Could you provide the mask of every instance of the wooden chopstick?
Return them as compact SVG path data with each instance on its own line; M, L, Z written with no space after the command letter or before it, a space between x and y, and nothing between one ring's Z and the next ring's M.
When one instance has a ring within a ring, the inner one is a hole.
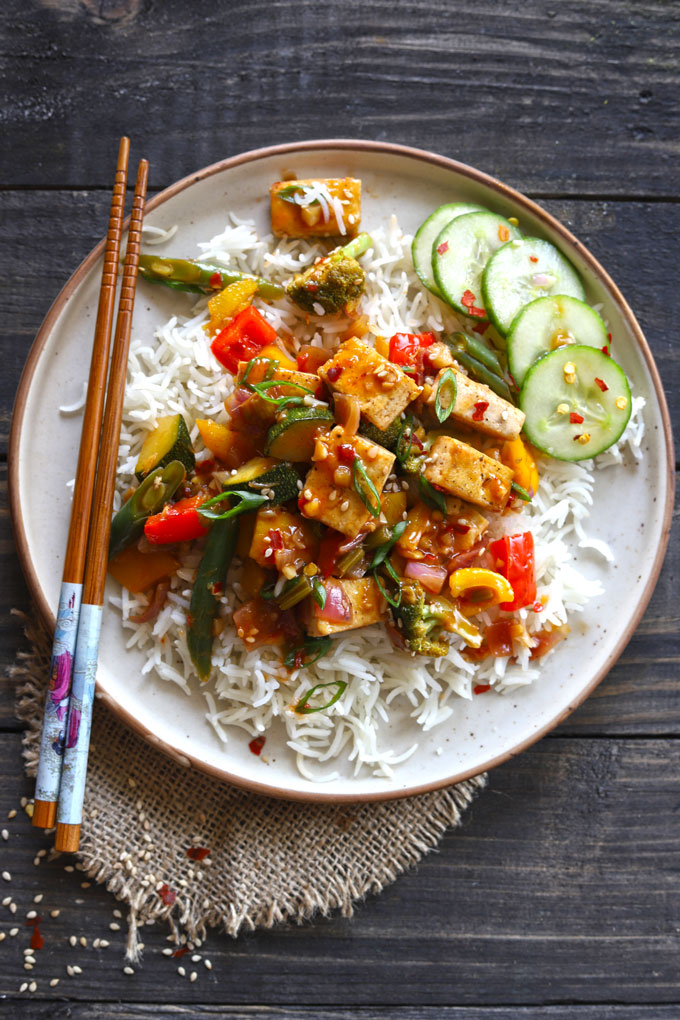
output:
M59 851L76 852L79 844L92 712L103 606L114 490L127 367L148 172L148 162L142 159L139 164L130 223L99 453L91 523L89 533L79 622L61 782L59 794L55 848Z
M45 705L40 755L35 794L33 825L49 829L55 826L72 670L82 592L88 533L104 404L124 211L130 143L128 137L121 137L110 211L91 361L72 505L50 668L49 683Z

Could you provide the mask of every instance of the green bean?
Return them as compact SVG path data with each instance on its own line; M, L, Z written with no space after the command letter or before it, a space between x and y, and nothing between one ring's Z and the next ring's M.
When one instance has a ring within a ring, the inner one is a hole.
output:
M289 580L277 600L277 604L281 610L286 610L291 608L310 595L312 591L312 584L308 577L304 575Z
M361 548L354 548L345 553L337 562L336 568L340 577L344 576L358 564L363 559L363 552Z
M145 521L151 516L160 512L185 480L185 467L180 461L171 461L168 465L156 469L149 474L115 515L111 524L109 547L109 559L113 559L126 548L138 540L143 533Z
M139 260L139 275L148 282L160 283L173 289L199 294L216 292L235 282L248 279L258 280L258 293L265 299L276 300L284 295L283 288L266 280L214 265L183 259L167 258L149 254L141 254Z
M447 342L455 353L462 352L471 356L483 364L494 373L502 376L503 369L498 355L481 339L462 332L454 332Z
M187 622L187 644L192 660L201 679L206 680L210 674L215 621L219 604L219 599L235 549L238 535L238 519L228 518L215 521L208 535L193 587Z
M485 365L480 362L475 358L463 352L456 352L456 359L470 374L474 378L478 381L483 383L499 395L509 402L516 403L506 381L500 376L493 372Z

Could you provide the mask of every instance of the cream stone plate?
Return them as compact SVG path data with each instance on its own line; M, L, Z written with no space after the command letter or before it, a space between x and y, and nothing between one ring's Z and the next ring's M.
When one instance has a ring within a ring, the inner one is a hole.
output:
M252 790L300 800L362 800L394 798L438 788L489 769L521 751L562 721L592 690L617 660L639 621L658 577L667 541L673 492L672 443L668 415L656 367L634 316L613 282L587 250L558 222L525 197L479 171L438 155L394 145L350 140L330 140L271 147L230 158L179 181L148 202L147 223L165 228L178 223L178 235L156 253L198 255L196 243L221 231L228 211L254 218L262 232L268 231L268 187L290 170L300 177L351 175L363 179L363 225L367 230L397 212L401 226L411 233L438 205L455 200L479 203L507 216L518 215L523 232L549 238L574 262L584 278L589 301L601 303L611 326L616 355L635 389L646 398L644 458L636 467L611 468L599 475L589 533L607 540L616 555L610 566L593 554L581 553L578 568L602 581L606 593L577 618L572 634L545 663L541 680L511 696L492 695L457 701L453 718L425 735L407 717L391 725L390 745L402 749L418 741L417 754L397 769L394 779L350 775L319 786L301 777L281 732L267 734L268 763L250 753L245 733L235 730L225 748L206 720L198 682L191 698L169 683L141 675L142 655L125 647L127 637L115 612L105 613L98 678L99 695L121 719L176 760ZM60 415L58 406L77 397L87 376L101 269L103 240L78 268L53 305L30 352L17 396L10 451L11 504L17 545L29 587L41 615L52 625L58 596L69 511L68 481L74 474L81 418ZM142 285L138 291L133 333L148 334L187 300L171 292Z

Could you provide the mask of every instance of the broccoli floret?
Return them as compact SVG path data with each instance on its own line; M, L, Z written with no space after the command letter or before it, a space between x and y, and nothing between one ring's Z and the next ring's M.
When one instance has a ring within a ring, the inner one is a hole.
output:
M448 642L442 634L436 636L432 633L436 628L444 626L451 621L452 609L445 601L436 599L426 600L424 589L417 581L402 582L400 607L392 609L397 621L401 621L399 629L410 650L422 655L442 656L448 653Z
M300 307L313 314L315 304L323 307L324 311L329 313L344 312L349 315L354 311L364 290L365 279L364 272L356 259L373 244L369 234L362 233L347 245L337 249L318 261L304 272L296 275L287 287L288 296Z

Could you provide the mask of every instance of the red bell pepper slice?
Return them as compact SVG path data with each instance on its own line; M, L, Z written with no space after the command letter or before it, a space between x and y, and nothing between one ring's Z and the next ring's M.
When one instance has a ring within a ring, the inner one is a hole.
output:
M526 607L534 602L536 597L534 546L533 534L529 532L505 536L489 545L489 551L500 563L499 572L504 575L513 588L514 598L512 602L499 604L502 610L511 611Z
M390 338L389 345L389 360L393 363L399 365L414 365L416 355L419 350L431 346L436 340L432 333L413 334L403 333L397 333Z
M207 534L209 529L197 510L208 497L204 494L183 499L174 504L168 504L161 513L149 517L145 523L144 530L145 536L150 543L157 544L167 544L191 540L202 537Z
M326 578L332 575L341 554L340 547L348 541L345 535L335 532L330 531L321 539L317 561L319 571L322 577Z
M248 306L233 318L231 322L215 337L211 345L212 352L225 368L233 374L237 372L239 362L246 362L257 355L261 349L277 340L277 332L253 306Z

